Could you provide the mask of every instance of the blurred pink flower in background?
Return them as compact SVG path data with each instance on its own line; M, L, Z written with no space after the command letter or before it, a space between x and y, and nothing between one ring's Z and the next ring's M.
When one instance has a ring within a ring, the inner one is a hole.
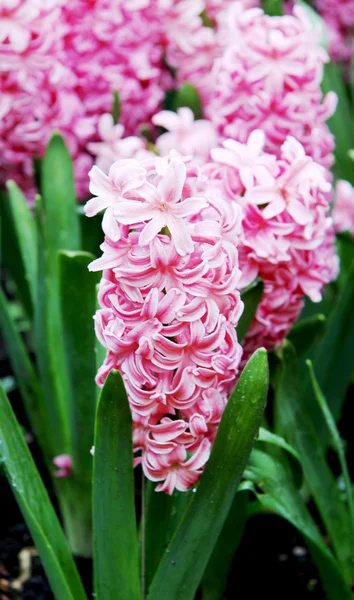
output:
M231 138L244 144L254 129L262 129L265 134L265 149L279 156L281 145L290 133L300 141L309 155L328 168L332 162L333 139L325 122L335 109L335 96L329 93L323 100L320 85L326 53L319 45L304 13L297 8L292 16L269 18L252 1L206 0L146 0L133 2L129 0L73 0L68 4L60 0L7 0L0 10L0 148L1 182L13 177L30 198L34 196L33 157L42 155L53 129L61 130L73 157L77 192L80 199L87 197L87 174L96 159L106 173L113 161L144 150L144 143L136 137L142 124L165 119L166 113L158 115L167 89L189 81L201 92L206 120L193 121L186 107L179 112L179 124L170 116L167 134L159 137L158 144L163 155L174 143L176 150L204 161L211 144L215 145L215 130L222 139ZM107 114L111 111L114 90L118 90L121 102L121 122L114 127ZM202 11L214 20L214 28L203 25Z
M335 188L335 197L333 211L333 220L336 231L339 232L350 231L354 236L354 188L348 181L342 180L337 180Z
M94 161L87 144L99 140L99 116L112 110L113 89L119 91L122 108L122 124L127 134L137 133L140 124L149 120L158 109L164 96L164 90L173 83L163 60L165 37L162 25L167 9L161 9L159 0L137 3L107 0L74 0L69 2L9 1L0 10L0 87L1 98L0 147L2 182L12 177L30 197L34 194L32 157L42 155L53 129L62 131L74 160L75 178L79 198L84 198L88 194L87 173Z
M202 94L205 115L216 127L221 138L230 138L244 143L254 129L262 129L265 135L265 150L279 156L281 145L290 133L300 141L307 153L326 167L332 166L334 141L326 123L336 108L336 95L330 92L324 99L320 85L323 74L323 66L328 58L310 24L306 14L300 7L295 7L294 14L280 17L269 17L259 8L245 9L242 2L232 2L226 10L217 11L215 31L210 29L212 37L207 49L201 50L204 58L199 58L199 52L190 60L185 54L175 64L179 81L189 80Z
M342 63L348 67L354 54L354 0L315 0L315 8L325 20L328 28L328 37L330 54L334 61Z
M71 455L63 454L57 456L53 458L53 464L58 468L54 472L54 476L57 478L64 478L69 477L72 473L72 460L70 456Z
M217 144L218 137L214 126L210 121L202 119L198 120L194 120L194 116L192 110L187 107L177 109L177 113L166 110L159 112L152 117L153 124L164 128L169 131L159 136L156 141L156 146L161 155L167 155L172 149L182 154L193 157L195 162L202 163L209 159L210 150Z
M109 112L101 116L98 122L98 133L101 141L88 143L87 148L91 154L95 157L95 163L104 173L108 173L110 166L119 159L130 158L149 158L152 153L146 149L146 142L143 138L136 136L130 136L124 137L124 126L120 124L114 124L112 115Z

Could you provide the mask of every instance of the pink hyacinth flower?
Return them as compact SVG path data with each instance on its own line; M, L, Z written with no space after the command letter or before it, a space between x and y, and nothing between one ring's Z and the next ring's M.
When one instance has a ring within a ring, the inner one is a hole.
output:
M160 112L153 116L152 121L155 125L162 127L168 130L157 138L155 145L163 156L167 154L172 150L175 150L182 154L192 156L195 161L199 163L205 162L209 157L210 150L217 144L217 134L214 125L209 121L201 119L195 121L192 110L186 106L178 109L177 113L166 110Z
M178 253L183 256L193 251L193 243L185 223L184 218L206 207L207 203L204 198L190 197L182 201L182 192L186 177L186 168L184 162L176 159L171 161L156 187L147 182L137 191L143 201L130 200L121 202L114 207L114 216L118 222L124 225L132 225L142 221L148 221L141 231L138 243L142 246L150 244L160 231L166 226L169 230L175 247Z
M141 464L145 474L150 480L159 482L156 490L171 494L175 489L184 491L194 486L200 477L209 454L230 390L235 383L242 352L235 329L243 308L238 288L241 275L238 265L237 243L240 235L241 211L229 206L212 186L206 191L206 179L191 160L172 151L168 156L155 158L145 171L144 181L141 186L133 187L118 199L111 199L111 184L97 187L103 203L109 202L105 212L120 230L120 240L112 240L110 226L102 246L103 256L91 265L92 270L104 270L99 295L100 310L95 315L96 335L107 351L106 358L96 377L97 384L102 385L111 369L118 369L123 378L133 418L134 465ZM115 177L120 179L120 162L113 164ZM107 183L100 173L100 181Z
M58 468L54 472L54 476L58 478L64 478L69 477L72 473L72 460L71 456L66 454L62 454L57 456L53 458L53 464Z
M335 228L337 232L350 231L354 236L354 187L347 181L343 180L339 180L336 182L335 193L335 201L332 215Z

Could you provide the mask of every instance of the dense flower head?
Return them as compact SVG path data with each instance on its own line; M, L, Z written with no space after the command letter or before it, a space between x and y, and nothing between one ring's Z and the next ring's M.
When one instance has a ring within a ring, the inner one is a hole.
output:
M354 188L348 181L342 180L337 180L335 190L335 197L333 211L333 220L336 231L339 232L350 231L354 236Z
M245 287L259 277L265 282L263 296L250 329L243 344L245 359L260 345L270 349L283 340L301 311L304 296L308 296L312 301L317 302L321 299L323 286L336 277L338 266L334 245L334 231L329 212L328 192L332 186L326 181L326 170L307 155L302 145L290 136L282 146L279 159L263 151L264 133L259 130L252 133L246 145L232 140L226 140L221 147L211 150L213 162L205 165L201 171L208 176L208 187L219 191L219 195L229 199L231 206L235 203L242 208L242 234L239 245L239 262L242 273L241 288Z
M348 67L354 52L354 0L316 0L315 5L316 9L325 20L328 30L328 37L330 53L334 61L342 63Z
M288 135L292 135L301 142L308 154L326 167L330 167L333 161L332 153L334 142L325 121L333 114L336 104L335 94L330 93L323 99L320 85L323 74L323 66L328 57L311 25L305 12L299 7L294 7L294 14L278 17L269 17L259 8L245 9L242 2L234 2L226 9L217 13L215 30L210 29L212 38L207 48L202 49L195 60L186 60L186 56L176 67L179 80L187 80L194 84L201 93L206 117L216 126L221 138L231 138L244 143L252 131L258 128L265 132L265 149L280 157L280 148Z
M301 311L305 295L315 302L320 300L324 285L336 277L338 266L334 248L334 230L329 211L330 186L325 168L313 160L298 141L289 135L277 155L263 151L266 137L262 130L254 130L244 144L230 138L208 151L210 158L202 164L173 150L161 158L152 154L130 159L123 158L112 164L106 175L96 165L90 172L90 189L94 197L86 204L85 211L89 217L105 210L102 224L105 235L101 257L91 264L91 270L103 270L99 294L100 309L95 315L96 335L108 353L97 375L97 383L102 385L110 369L118 369L123 377L133 417L133 442L137 463L141 463L147 477L159 483L157 489L172 493L174 489L185 490L196 483L207 460L228 396L237 376L242 353L234 331L244 307L239 292L260 277L264 284L264 292L254 319L243 343L243 363L260 345L270 349L283 340ZM157 120L167 124L170 114L162 113ZM179 127L181 115L176 114L173 123Z
M93 262L90 269L103 271L99 294L100 309L95 316L96 334L107 351L106 360L96 376L100 386L111 369L118 369L123 377L133 417L133 439L134 449L147 477L160 482L157 488L171 494L175 488L182 491L188 489L196 483L208 458L213 440L231 389L235 383L241 356L235 328L243 309L238 288L241 275L239 268L237 247L241 229L241 208L235 204L230 208L228 201L213 190L207 191L207 181L197 164L173 151L164 157L155 157L149 160L121 159L113 164L106 175L95 166L90 173L91 192L96 196L86 204L85 211L90 217L105 208L103 227L105 234L102 257Z
M179 53L181 45L186 50L198 28L202 28L202 22L196 13L202 5L184 0L117 0L74 0L67 2L56 0L8 0L0 6L0 148L1 184L11 177L16 180L29 197L34 195L33 156L42 156L53 129L59 130L64 136L74 160L76 188L80 198L87 196L87 174L94 161L91 144L99 142L102 131L101 115L110 112L112 106L113 90L118 90L121 102L121 124L126 135L137 135L141 124L148 122L160 108L166 89L173 86L173 80L165 60L167 50L172 54ZM187 7L195 4L193 10Z

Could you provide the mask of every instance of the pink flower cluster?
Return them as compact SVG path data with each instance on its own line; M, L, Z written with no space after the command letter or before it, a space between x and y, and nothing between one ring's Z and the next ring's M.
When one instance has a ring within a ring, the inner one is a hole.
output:
M330 53L334 61L343 63L348 67L354 52L354 0L316 0L315 3L316 10L319 12L326 22L328 30Z
M158 151L163 156L174 150L184 155L192 156L197 164L204 164L210 157L210 150L217 145L218 139L215 127L210 121L201 119L195 120L192 110L187 107L181 107L176 113L168 110L162 111L153 116L152 120L153 124L164 128L168 131L158 137L155 143Z
M137 136L130 136L124 137L124 133L125 129L123 125L119 124L114 124L112 114L106 113L99 118L98 125L98 131L101 141L91 142L87 145L87 149L95 158L95 165L101 169L104 173L108 174L110 166L117 160L131 158L142 159L151 157L151 152L147 149L146 140Z
M54 129L60 130L64 136L74 159L75 179L79 198L87 196L87 174L93 163L90 144L99 141L100 133L98 126L100 115L111 111L113 89L120 94L122 112L121 121L127 135L136 134L141 124L148 121L159 110L166 89L174 84L165 60L165 55L195 51L193 39L198 30L206 30L197 12L203 9L203 3L184 0L74 0L68 2L57 0L7 0L0 5L0 152L1 184L11 177L16 180L29 197L34 195L33 156L41 156Z
M262 128L266 135L266 150L279 156L281 145L290 133L300 141L309 155L325 166L331 166L333 141L325 122L335 108L335 96L329 93L323 101L320 86L326 54L319 46L306 17L298 8L292 16L270 18L257 8L258 0L98 0L73 0L68 3L61 0L7 0L0 8L0 148L1 184L8 178L14 178L29 196L34 194L33 157L42 155L52 131L57 128L63 133L74 160L76 186L80 199L87 195L87 173L100 149L94 145L101 141L113 144L124 132L115 128L113 137L106 138L108 120L100 122L100 116L111 111L113 89L119 92L122 107L121 124L126 136L136 135L142 123L149 122L160 108L166 89L176 85L169 68L176 69L177 84L188 81L194 84L202 95L206 115L222 139L232 138L245 143L253 129ZM214 21L214 28L203 25L202 12ZM106 158L105 169L113 156L112 151ZM179 125L189 119L184 112ZM166 136L159 140L166 150ZM135 139L134 146L144 146Z
M243 344L245 359L260 345L270 349L283 340L301 311L304 295L316 302L320 301L323 286L337 276L338 264L334 246L334 232L329 212L328 192L332 186L326 181L326 170L308 156L300 143L290 136L282 146L279 159L262 151L265 134L259 130L252 133L246 146L230 139L223 142L222 147L211 150L213 162L205 165L202 172L207 176L207 186L224 198L228 198L231 206L236 204L241 207L243 216L242 225L243 233L239 245L239 257L242 274L241 287L245 287L260 276L264 283L264 293L253 322Z
M96 335L107 351L106 359L96 378L100 386L111 369L118 369L123 377L133 417L133 442L137 463L141 462L145 474L150 480L160 482L156 489L172 494L174 489L187 490L196 483L209 456L212 443L231 389L235 383L242 352L234 329L244 308L238 290L241 274L238 265L237 239L241 234L241 209L236 203L231 205L208 186L197 165L173 151L165 157L152 156L143 160L121 159L111 166L107 176L95 165L90 174L90 190L95 197L86 204L85 213L91 216L105 209L103 224L105 240L102 246L103 256L91 264L91 270L104 270L99 293L100 310L95 314Z
M335 198L333 212L333 220L336 231L339 232L350 231L354 236L354 188L348 181L342 180L337 180L335 190Z
M264 292L254 320L244 342L244 361L259 346L270 348L284 339L299 314L305 295L315 302L320 301L323 286L336 276L338 267L334 246L334 230L330 216L326 170L305 153L304 146L289 136L277 156L264 152L265 136L261 130L254 130L245 144L229 139L210 150L211 159L200 166L173 150L162 158L147 153L139 159L121 159L113 164L106 175L95 166L90 173L92 198L85 206L88 217L105 210L102 224L105 235L102 257L92 263L91 270L103 270L99 298L101 308L95 316L97 337L108 352L96 378L101 386L110 369L118 369L123 377L132 411L134 428L134 449L147 477L160 483L156 489L172 493L174 489L185 490L196 483L206 461L230 391L237 376L242 353L234 329L244 308L238 292L260 276L264 283ZM178 142L183 144L193 134L195 123L191 121ZM170 124L172 131L164 136L175 136L182 118L179 113ZM165 112L160 117L167 125L170 115Z
M194 84L202 95L206 117L215 125L221 138L231 138L244 143L252 131L258 128L265 132L265 149L279 157L281 146L288 135L293 135L304 147L307 154L326 167L330 167L333 161L332 153L334 145L333 138L325 122L334 112L336 105L336 95L330 92L323 100L320 84L323 74L323 65L328 59L326 52L320 45L305 12L299 7L294 7L294 14L280 17L269 17L259 8L245 9L242 2L232 2L229 7L216 13L216 28L210 31L208 42L201 46L201 51L190 60L183 57L175 63L179 81L187 80Z

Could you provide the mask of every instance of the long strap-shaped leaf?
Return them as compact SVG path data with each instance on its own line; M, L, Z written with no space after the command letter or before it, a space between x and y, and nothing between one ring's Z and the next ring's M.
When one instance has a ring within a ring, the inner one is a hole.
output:
M181 521L186 511L188 505L191 499L192 492L181 492L175 491L172 496L162 493L155 492L155 485L152 481L147 481L146 490L146 514L145 541L144 554L142 559L145 564L145 581L146 589L148 589L162 557L174 533Z
M90 452L93 442L96 407L96 386L94 381L96 369L95 337L93 320L96 304L96 286L98 277L96 273L89 272L88 267L94 256L85 252L61 252L59 256L60 272L60 291L65 353L66 357L66 369L69 375L69 400L72 455L76 476L80 479L90 483L92 470L92 459Z
M20 428L6 396L0 385L0 458L22 513L33 538L52 589L57 600L87 600L66 540L44 486L33 461Z
M61 134L55 133L51 138L41 165L41 179L43 202L37 200L38 268L37 301L35 309L35 335L38 364L48 405L48 416L51 421L51 431L56 449L56 454L71 453L69 437L68 406L69 393L68 374L66 369L60 306L58 253L62 250L77 251L80 247L79 219L76 208L72 161Z
M290 342L285 342L277 354L281 361L281 365L276 387L276 399L278 411L281 407L281 417L284 429L288 438L298 451L307 484L313 496L326 527L339 561L349 581L353 567L354 549L351 542L350 529L350 523L346 509L341 497L334 477L325 459L318 436L311 420L306 410L306 403L300 400L298 388L296 353Z
M352 600L352 595L338 564L324 542L293 480L291 470L283 451L274 448L265 452L258 449L253 451L244 474L253 484L249 486L247 482L242 485L244 489L251 489L256 495L261 504L267 509L279 515L294 525L304 537L308 544L315 562L319 569L324 587L328 595L328 600Z
M35 223L33 215L22 192L13 181L7 181L8 196L1 197L1 212L4 261L10 272L16 284L18 292L28 316L32 318L33 308L35 303L36 289L37 264L36 249L36 234Z
M333 116L329 119L328 124L335 138L335 155L336 161L333 169L337 177L347 180L354 184L354 174L353 165L348 153L353 146L354 140L354 134L353 119L347 91L343 78L341 67L332 62L325 65L324 70L324 76L322 84L322 88L325 93L332 91L336 92L338 99L338 103L337 108Z
M354 260L348 272L346 281L336 303L335 307L330 314L325 335L308 357L312 360L313 365L319 385L327 400L330 409L335 419L339 417L354 364L353 348L354 344L354 313L353 309L354 299ZM328 438L328 432L319 408L312 396L310 383L308 377L302 377L300 384L302 396L308 407L311 417L322 440Z
M53 457L53 450L49 433L46 427L46 423L43 417L44 405L43 391L41 387L33 365L23 342L14 322L11 317L5 296L0 287L0 328L5 341L12 368L18 384L28 417L34 432L48 462Z
M46 229L48 249L53 263L57 261L57 252L62 249L69 250L80 250L80 234L73 175L73 166L71 158L62 136L58 133L54 133L50 141L41 165L42 169L41 176L42 192L47 220Z
M97 274L88 271L88 266L95 256L82 252L60 252L59 257L59 265L60 293L66 367L69 383L68 411L71 452L73 463L73 472L70 481L70 488L62 491L68 498L69 506L66 510L66 522L67 534L75 527L75 535L71 540L71 547L80 555L92 555L92 458L90 451L93 444L97 394L95 382L96 360L93 315L95 311ZM81 508L75 511L75 520L70 526L67 520L74 504Z
M59 284L57 276L54 285L53 277L48 274L47 252L45 238L45 222L43 212L42 199L38 197L36 203L37 234L38 244L38 265L37 300L35 308L34 333L37 363L45 399L45 407L41 415L47 429L50 433L52 450L52 456L63 454L71 454L69 431L68 398L69 394L68 387L68 378L65 368L62 330L60 317ZM51 301L53 297L53 284L55 287L57 298L54 306Z
M222 600L233 558L241 540L249 514L248 510L249 505L248 500L250 495L245 491L240 491L236 495L207 567L202 582L202 596L203 600ZM294 448L288 444L284 439L279 437L265 429L260 427L257 439L257 446L276 446L285 450L291 461L293 472L300 486L302 479L302 473L298 455Z
M140 600L139 564L138 545L134 499L133 457L132 442L132 423L130 409L121 377L117 371L111 371L106 381L99 400L95 430L95 443L93 485L94 563L96 600L112 600L119 599Z
M307 363L314 392L331 436L333 447L337 453L346 491L349 516L351 525L351 529L348 532L348 536L351 536L351 545L353 549L353 562L354 560L354 502L352 486L345 456L344 445L331 412L328 407L326 400L318 384L311 361L308 360Z
M294 344L298 356L304 355L311 347L316 342L322 337L324 336L326 328L326 317L322 314L317 314L301 320L294 325L290 331L287 337Z
M234 555L240 543L247 521L247 507L249 495L245 490L236 494L225 522L207 566L202 582L202 596L203 600L222 600L226 586Z
M268 386L268 371L266 350L260 348L249 360L227 405L214 443L212 452L204 473L183 520L176 532L160 563L148 596L149 600L160 600L164 598L171 600L192 600L229 511L261 421L265 405Z

